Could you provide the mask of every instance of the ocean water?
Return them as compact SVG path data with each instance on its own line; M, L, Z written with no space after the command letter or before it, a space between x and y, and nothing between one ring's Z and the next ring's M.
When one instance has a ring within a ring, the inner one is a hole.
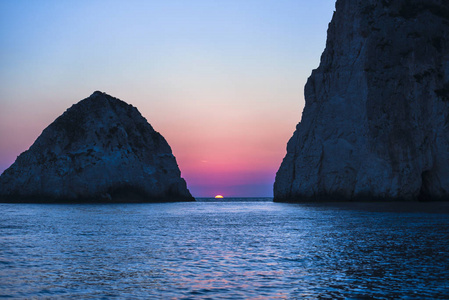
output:
M237 199L227 202L216 202L211 199L201 199L195 203L83 205L0 204L0 297L48 299L133 299L137 298L156 299L449 299L449 203L422 204L388 204L382 203L352 204L288 204L274 203L269 199Z

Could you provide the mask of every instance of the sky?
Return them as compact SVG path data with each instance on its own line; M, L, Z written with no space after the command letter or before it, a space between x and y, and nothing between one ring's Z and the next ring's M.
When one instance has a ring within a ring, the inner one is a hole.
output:
M228 197L272 197L275 175L286 153L286 145L300 119L304 103L304 86L313 69L317 68L325 45L327 28L335 7L335 0L218 0L100 1L0 0L0 173L9 167L20 153L28 149L44 129L68 108L98 90L105 92L137 107L154 129L162 134L170 145L189 189L194 197L212 197L218 194Z

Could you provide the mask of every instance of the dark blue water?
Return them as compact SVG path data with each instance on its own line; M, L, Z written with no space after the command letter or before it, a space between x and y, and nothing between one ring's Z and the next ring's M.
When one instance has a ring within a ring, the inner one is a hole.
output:
M244 202L211 202L204 199L196 203L108 205L58 205L0 204L0 295L15 298L47 298L100 299L119 298L208 299L377 299L449 299L449 223L448 204L400 204L403 208L386 204L335 204L331 205L281 204L264 201Z

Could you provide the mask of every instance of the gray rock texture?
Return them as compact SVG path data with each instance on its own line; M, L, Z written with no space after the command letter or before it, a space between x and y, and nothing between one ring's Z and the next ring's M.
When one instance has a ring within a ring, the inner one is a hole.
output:
M19 156L13 165L0 176L0 200L10 202L143 202L166 201L194 201L183 180L180 176L180 171L170 147L164 138L157 132L151 126L135 107L99 91L74 105L47 127L30 148Z
M287 146L287 153L277 173L274 188L275 201L352 200L449 200L449 0L338 0L333 18L329 26L326 46L319 68L313 71L305 87L306 103L301 120Z

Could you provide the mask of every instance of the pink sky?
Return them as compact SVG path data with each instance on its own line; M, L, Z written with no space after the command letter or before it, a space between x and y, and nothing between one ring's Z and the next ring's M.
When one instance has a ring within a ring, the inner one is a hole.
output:
M96 90L105 92L137 107L150 124L166 138L171 147L190 190L195 197L212 197L219 193L225 196L271 196L275 174L286 152L286 145L300 119L304 103L303 92L304 85L313 68L317 68L325 43L327 26L334 10L334 0L231 1L143 1L135 0L127 2L93 1L49 1L43 5L36 1L0 1L0 8L0 119L0 173L10 166L18 155L27 149L47 126L73 104L89 96Z

